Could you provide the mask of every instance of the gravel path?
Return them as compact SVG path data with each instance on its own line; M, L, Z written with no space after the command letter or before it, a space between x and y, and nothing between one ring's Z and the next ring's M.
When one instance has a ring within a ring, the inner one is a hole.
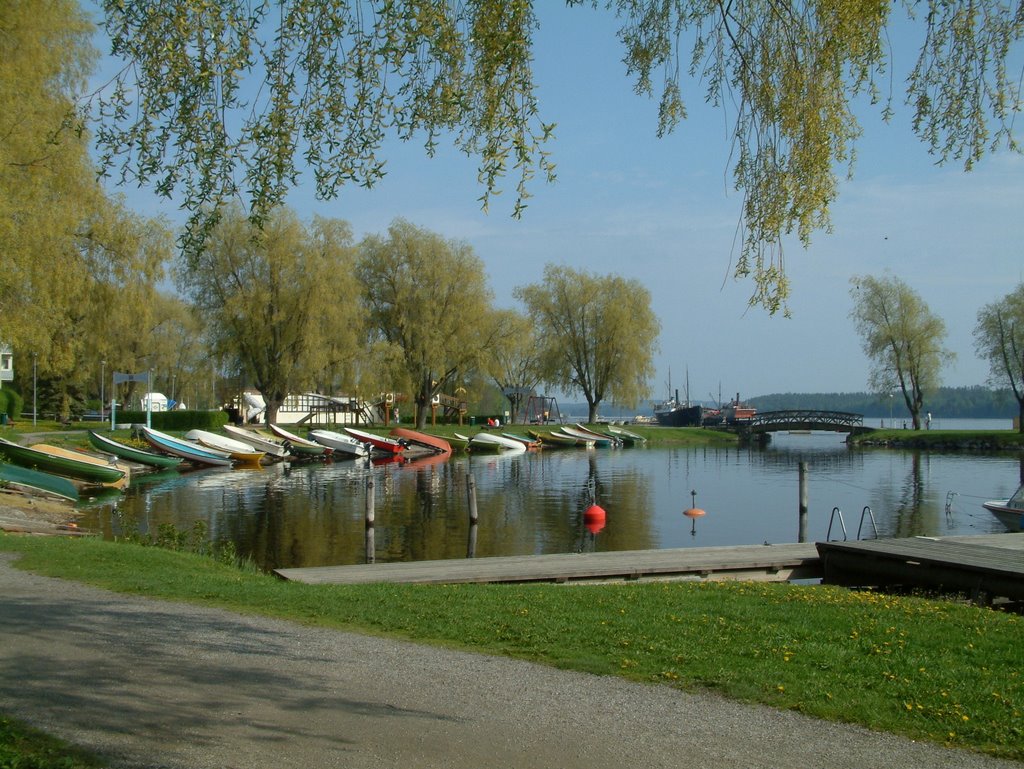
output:
M711 767L715 769L913 767L1020 769L1022 765L718 698L543 667L506 659L452 651L117 594L12 569L12 554L0 554L0 710L112 757L117 766L213 768L372 767L531 768Z

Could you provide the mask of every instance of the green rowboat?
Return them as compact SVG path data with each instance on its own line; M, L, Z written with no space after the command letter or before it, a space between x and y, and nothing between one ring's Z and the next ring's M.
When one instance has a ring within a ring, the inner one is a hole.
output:
M51 454L45 451L13 443L4 439L0 439L0 452L6 455L10 461L20 466L79 480L89 483L106 484L120 482L125 476L125 471L109 464L95 463L95 460L81 460L70 457Z
M124 444L107 437L100 435L93 431L89 431L89 439L91 444L100 451L111 454L127 461L152 467L167 469L179 466L183 460L178 457L153 453Z
M78 491L74 484L66 478L6 463L0 461L0 480L16 488L47 493L77 503L79 496Z

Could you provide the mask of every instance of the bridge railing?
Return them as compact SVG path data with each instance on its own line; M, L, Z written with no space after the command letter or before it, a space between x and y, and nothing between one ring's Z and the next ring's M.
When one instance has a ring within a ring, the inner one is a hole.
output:
M782 410L757 413L750 423L751 427L763 427L786 424L810 424L826 426L857 427L863 426L863 415L846 412L798 409L796 410Z

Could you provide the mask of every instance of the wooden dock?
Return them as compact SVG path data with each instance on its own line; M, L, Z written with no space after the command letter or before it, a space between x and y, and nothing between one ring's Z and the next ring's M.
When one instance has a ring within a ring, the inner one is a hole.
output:
M983 604L998 597L1024 601L1024 533L1008 533L988 536L937 538L922 537L817 543L824 583L878 588L910 587L964 594Z
M892 563L903 563L902 570L919 563L929 563L933 572L960 574L960 582L970 590L981 589L1010 597L1024 590L1024 533L1007 534L873 540L854 542L809 543L586 553L554 554L277 569L274 573L287 580L315 584L362 584L379 582L432 584L453 583L599 582L647 580L741 580L778 581L825 578L825 560L835 569L841 567L847 575L857 575L853 584L883 584L868 571L865 575L849 564L856 562L882 564L881 569L892 569ZM829 555L822 557L818 552L823 549Z
M279 569L273 572L284 579L312 584L358 584L380 582L418 583L499 583L605 581L652 579L729 579L781 581L821 577L819 556L813 543L791 544L535 555Z

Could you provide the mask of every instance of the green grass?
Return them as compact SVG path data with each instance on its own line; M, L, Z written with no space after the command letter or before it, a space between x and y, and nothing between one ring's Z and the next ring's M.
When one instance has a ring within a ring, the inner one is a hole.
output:
M1024 683L1019 662L1024 642L1024 617L954 602L849 591L832 587L750 583L651 583L592 586L416 586L406 585L308 586L222 565L207 558L153 548L98 541L2 536L0 550L20 551L22 568L116 590L272 616L325 627L350 629L531 660L559 667L685 688L706 687L731 697L1016 759L1024 759Z
M23 723L0 714L0 769L89 769L108 765L98 757L50 736Z

